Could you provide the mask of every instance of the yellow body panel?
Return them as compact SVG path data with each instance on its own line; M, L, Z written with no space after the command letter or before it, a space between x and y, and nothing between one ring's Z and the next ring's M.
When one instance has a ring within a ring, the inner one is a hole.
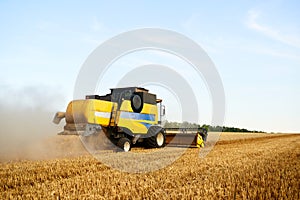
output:
M139 113L148 114L154 114L156 116L155 121L157 121L158 117L157 115L158 111L157 109L157 105L155 105L144 103L142 111ZM131 107L131 102L128 100L124 100L122 103L121 108L120 106L120 111L134 112L133 111Z
M69 123L85 123L98 124L104 126L109 126L110 124L110 120L114 104L116 107L116 103L106 101L90 99L88 100L77 100L71 101L69 105L68 106L66 114L66 122Z
M137 134L147 134L148 130L151 125L157 124L158 114L157 106L155 105L144 103L142 111L139 113L134 113L131 107L131 102L128 100L124 100L121 105L118 120L118 126L128 128L132 133Z
M149 127L153 125L157 124L158 117L158 113L157 106L155 105L144 103L142 111L139 113L134 113L131 107L131 103L128 99L123 101L119 110L117 110L117 103L107 101L91 99L87 99L85 100L77 100L71 101L67 108L66 117L66 122L70 124L72 123L91 124L97 124L106 127L115 125L129 129L133 134L147 134Z

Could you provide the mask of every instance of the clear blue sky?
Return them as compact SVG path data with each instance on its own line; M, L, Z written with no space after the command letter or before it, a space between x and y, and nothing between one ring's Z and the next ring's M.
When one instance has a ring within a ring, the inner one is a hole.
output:
M90 53L102 42L122 32L138 28L151 27L171 29L189 37L201 45L212 59L218 69L224 85L226 97L226 114L225 125L265 131L284 132L300 132L300 82L299 78L300 70L300 1L247 1L193 1L178 3L174 1L164 1L156 4L151 1L53 1L0 1L0 65L1 71L0 76L1 96L10 95L15 91L26 91L30 88L34 88L48 95L57 95L58 101L52 106L54 110L63 108L72 97L75 80L81 66Z

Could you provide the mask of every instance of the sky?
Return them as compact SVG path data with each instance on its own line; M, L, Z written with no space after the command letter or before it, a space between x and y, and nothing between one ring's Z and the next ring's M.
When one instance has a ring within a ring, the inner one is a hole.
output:
M50 111L64 110L68 102L72 100L75 82L82 65L94 49L109 39L121 33L135 29L144 28L158 28L172 30L184 35L196 42L202 47L213 62L218 71L222 81L226 98L226 113L223 125L272 132L300 132L300 82L299 78L300 70L300 1L279 0L265 1L190 1L182 2L166 1L154 3L150 1L9 1L2 0L0 4L0 23L1 29L0 36L0 96L2 107L6 104L31 107L44 105ZM154 51L141 51L125 56L116 61L111 69L98 84L99 94L107 93L109 88L114 86L121 77L136 66L152 63L171 65L185 77L193 87L196 94L200 111L198 123L203 124L209 124L212 116L211 101L209 93L203 80L192 81L193 72L190 67L176 56ZM171 121L180 120L180 105L175 95L154 84L144 84L152 92L163 98L167 108L167 118ZM48 99L52 102L43 102Z

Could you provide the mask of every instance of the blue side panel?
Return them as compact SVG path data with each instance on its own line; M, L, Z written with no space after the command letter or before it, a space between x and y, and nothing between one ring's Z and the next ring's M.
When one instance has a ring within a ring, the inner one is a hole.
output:
M123 110L120 114L120 118L129 119L140 120L155 121L155 115L153 114L144 114L140 113L128 112L124 112Z

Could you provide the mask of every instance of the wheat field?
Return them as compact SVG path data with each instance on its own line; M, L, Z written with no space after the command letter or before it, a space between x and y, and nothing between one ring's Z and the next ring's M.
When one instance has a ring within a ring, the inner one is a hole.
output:
M199 158L199 148L189 148L180 158L170 165L160 170L146 173L125 173L106 166L86 152L76 136L57 136L46 141L43 145L39 145L39 154L32 156L34 148L10 155L1 155L0 172L0 199L7 199L300 199L300 134L278 134L222 133L220 140L205 158ZM136 153L150 151L142 148L133 148L132 151Z

